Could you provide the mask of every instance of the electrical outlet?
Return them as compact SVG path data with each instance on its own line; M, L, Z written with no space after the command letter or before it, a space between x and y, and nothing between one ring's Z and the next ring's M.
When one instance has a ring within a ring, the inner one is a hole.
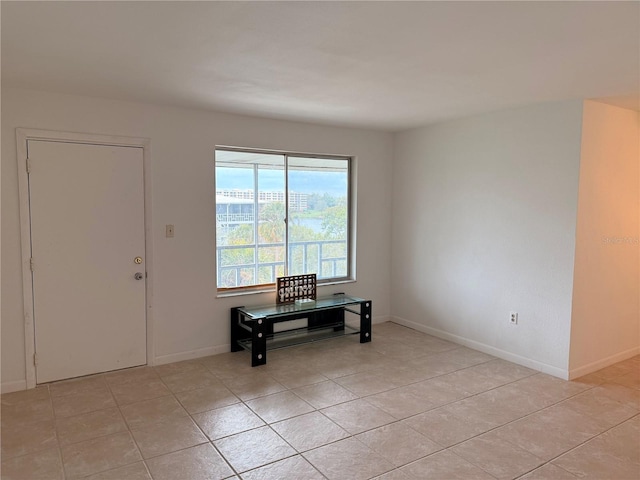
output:
M174 225L171 225L167 224L166 227L166 238L170 238L174 237L174 233L175 229Z
M517 325L518 323L518 313L514 311L512 311L510 312L509 323L512 325Z

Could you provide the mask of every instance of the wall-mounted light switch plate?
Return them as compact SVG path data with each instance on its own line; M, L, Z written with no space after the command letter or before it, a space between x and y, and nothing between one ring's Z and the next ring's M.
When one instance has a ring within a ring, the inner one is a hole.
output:
M167 238L171 238L174 237L175 229L174 225L167 224L166 227L166 236Z

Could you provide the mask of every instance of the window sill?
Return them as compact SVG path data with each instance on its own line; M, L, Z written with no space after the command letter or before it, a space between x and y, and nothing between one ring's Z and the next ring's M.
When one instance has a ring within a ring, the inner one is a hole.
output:
M275 285L264 288L259 288L253 289L249 288L234 290L227 290L223 292L217 292L216 298L222 298L269 293L275 294L276 289ZM341 279L333 281L319 282L317 283L318 288L349 283L355 283L356 279L347 278L349 279Z

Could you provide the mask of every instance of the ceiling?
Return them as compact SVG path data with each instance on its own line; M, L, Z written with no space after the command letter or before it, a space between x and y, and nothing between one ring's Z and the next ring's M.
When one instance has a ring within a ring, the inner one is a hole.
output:
M58 92L148 102L301 121L396 131L459 117L541 102L569 99L595 98L639 110L640 68L640 2L182 2L1 2L2 85Z

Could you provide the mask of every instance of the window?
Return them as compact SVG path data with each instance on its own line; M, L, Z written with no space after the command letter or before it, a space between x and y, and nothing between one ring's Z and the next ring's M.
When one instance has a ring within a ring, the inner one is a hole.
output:
M350 211L350 158L346 157L266 152L217 146L215 156L217 286L219 290L243 288L274 284L278 276L316 273L319 284L351 279Z

